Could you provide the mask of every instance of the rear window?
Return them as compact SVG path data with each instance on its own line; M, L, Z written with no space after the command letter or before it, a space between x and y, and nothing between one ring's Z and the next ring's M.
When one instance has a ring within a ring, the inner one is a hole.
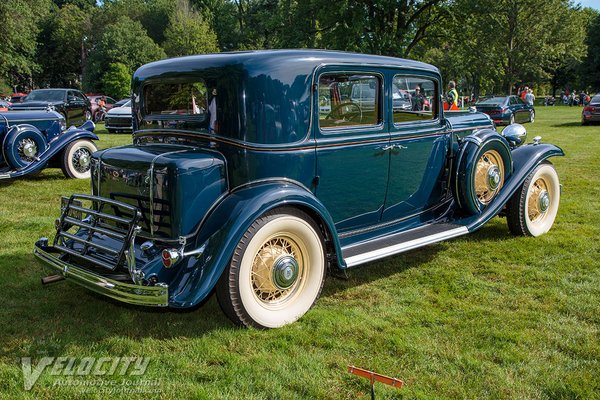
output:
M505 97L490 97L492 98L483 99L476 103L476 105L489 106L498 106L503 105L506 99Z
M157 127L187 129L202 127L208 127L207 122L209 118L209 95L207 86L204 81L199 81L195 82L169 83L156 83L145 86L143 92L143 103L144 119L149 122L153 122Z

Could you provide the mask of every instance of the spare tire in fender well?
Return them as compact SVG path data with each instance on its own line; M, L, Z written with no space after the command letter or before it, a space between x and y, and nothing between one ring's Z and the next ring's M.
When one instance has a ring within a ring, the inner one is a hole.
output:
M512 175L513 169L513 165L511 153L509 145L505 138L494 130L490 129L482 129L474 132L463 139L456 157L456 161L452 173L452 188L453 194L460 208L470 214L476 214L482 211L485 206L477 199L474 181L474 177L479 159L486 152L493 151L500 155L503 165L503 174L501 184Z

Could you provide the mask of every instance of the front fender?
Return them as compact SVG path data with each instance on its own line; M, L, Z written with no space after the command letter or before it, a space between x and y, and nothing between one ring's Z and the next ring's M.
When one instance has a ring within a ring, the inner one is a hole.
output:
M323 223L328 230L336 252L340 266L344 265L341 256L341 250L333 221L327 210L313 194L305 188L288 181L279 181L252 185L234 191L226 196L203 221L195 241L196 248L204 248L201 257L191 256L180 265L181 270L169 285L171 289L169 305L173 307L190 307L199 303L211 293L221 275L228 265L237 245L253 222L261 215L268 211L281 206L298 206L321 219L316 223Z
M0 179L4 179L15 178L39 171L45 167L48 162L68 145L74 141L82 139L95 140L99 140L99 137L95 134L86 129L76 128L72 127L67 130L50 142L48 144L46 151L39 156L39 159L31 163L24 168L6 173L0 175Z
M510 178L506 181L501 191L491 203L486 207L482 213L456 221L456 223L464 225L472 232L478 229L489 220L500 213L512 196L521 186L529 174L542 162L550 157L559 156L564 156L563 149L551 144L532 144L519 147L511 151L513 162L513 173Z

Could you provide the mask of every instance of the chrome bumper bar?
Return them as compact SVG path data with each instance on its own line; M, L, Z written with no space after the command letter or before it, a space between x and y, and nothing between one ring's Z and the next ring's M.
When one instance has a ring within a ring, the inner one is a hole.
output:
M145 286L134 284L125 283L104 277L100 275L64 261L59 258L60 251L51 246L47 246L47 239L40 239L35 244L34 255L50 267L54 272L62 274L66 278L82 286L101 294L120 301L127 303L139 305L164 307L168 305L168 286L164 284L158 284L154 286Z

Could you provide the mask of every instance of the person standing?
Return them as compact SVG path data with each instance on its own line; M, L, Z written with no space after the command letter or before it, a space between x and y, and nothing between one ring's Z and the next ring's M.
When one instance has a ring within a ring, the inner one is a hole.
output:
M419 86L417 86L414 90L415 92L411 99L412 101L412 111L423 111L424 109L425 99L423 95Z
M532 89L529 89L526 95L525 96L525 103L530 106L533 106L534 104L535 97L533 94Z
M448 85L448 89L446 101L446 105L445 109L450 110L458 110L458 93L456 89L456 83L453 81L449 81Z

